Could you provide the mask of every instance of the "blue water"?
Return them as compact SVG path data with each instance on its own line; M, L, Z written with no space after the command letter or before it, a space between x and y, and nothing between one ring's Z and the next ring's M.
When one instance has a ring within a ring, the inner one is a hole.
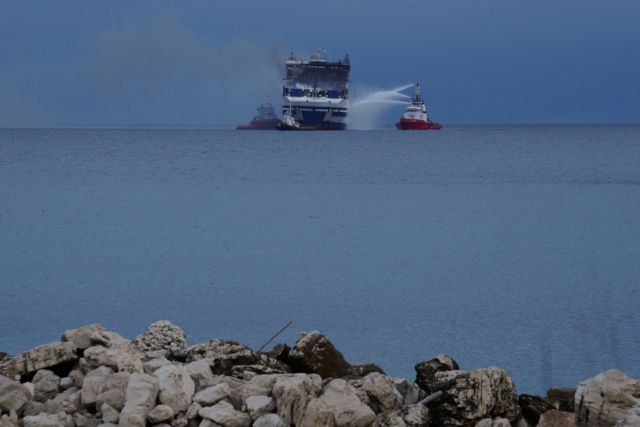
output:
M59 338L64 329L96 321L133 338L153 321L166 318L180 325L193 343L215 337L238 340L256 348L290 319L295 322L282 338L292 344L298 331L318 329L328 334L350 361L376 361L390 374L414 377L413 364L441 352L451 354L466 369L495 365L509 370L520 392L543 393L548 386L571 386L596 373L614 367L640 378L640 126L527 126L518 127L450 127L440 132L356 131L329 133L242 132L213 130L0 130L0 350L14 353Z

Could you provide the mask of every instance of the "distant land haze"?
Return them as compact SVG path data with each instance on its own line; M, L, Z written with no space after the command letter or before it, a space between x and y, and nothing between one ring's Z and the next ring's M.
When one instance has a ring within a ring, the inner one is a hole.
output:
M325 0L321 6L291 1L199 1L183 2L142 0L133 4L121 0L84 2L77 0L15 2L0 0L0 126L17 125L183 125L231 125L249 120L256 106L268 96L279 105L283 61L291 50L304 57L317 47L325 48L332 59L351 54L353 90L391 89L407 82L421 82L433 117L447 123L640 123L640 28L637 24L640 2L628 0L604 3L599 1L525 2L463 0L446 3L422 0L348 2ZM389 107L382 112L379 122L391 124L402 111L402 107Z

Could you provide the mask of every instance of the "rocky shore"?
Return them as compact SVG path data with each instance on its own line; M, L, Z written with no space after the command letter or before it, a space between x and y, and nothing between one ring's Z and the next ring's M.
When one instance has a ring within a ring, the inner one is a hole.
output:
M97 324L65 331L60 341L43 345L13 356L0 352L0 427L103 426L213 427L350 426L408 427L413 426L541 427L558 426L640 426L640 382L616 370L607 371L584 381L575 388L549 389L547 396L519 395L507 371L494 367L464 371L451 356L438 355L417 364L415 380L388 376L373 363L350 364L325 336L318 332L301 333L292 348L278 343L270 352L257 352L240 343L215 339L189 346L184 333L178 326L159 320L132 341Z

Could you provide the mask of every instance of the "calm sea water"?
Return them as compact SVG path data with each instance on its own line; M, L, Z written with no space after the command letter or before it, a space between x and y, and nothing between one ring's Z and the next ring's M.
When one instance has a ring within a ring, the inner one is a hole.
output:
M439 353L449 353L466 369L495 365L509 370L520 392L542 392L549 386L570 386L612 366L640 378L640 126L539 126L535 127L450 127L440 132L354 131L331 133L242 132L211 130L0 130L0 351L17 352L59 338L64 329L96 321L133 338L155 320L168 319L183 327L192 343L215 337L238 340L256 348L290 319L295 323L281 338L293 344L297 331L319 329L327 334L350 361L376 361L390 374L414 377L413 364Z

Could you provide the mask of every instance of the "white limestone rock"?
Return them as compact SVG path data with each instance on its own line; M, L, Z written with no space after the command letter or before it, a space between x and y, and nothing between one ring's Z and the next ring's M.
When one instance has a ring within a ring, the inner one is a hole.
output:
M14 357L15 367L20 375L29 375L41 369L46 369L54 367L62 363L76 361L77 357L74 344L67 342L55 342L33 348L33 349L20 353Z
M75 349L82 350L92 346L91 335L95 332L102 332L107 330L101 324L90 324L78 328L66 330L63 335L61 339L64 342L69 342L74 345Z
M130 376L127 386L125 401L125 405L120 414L120 425L132 427L146 427L146 416L156 405L159 389L159 384L157 379L153 376L146 374L134 374Z
M227 397L231 392L231 391L227 383L223 383L207 388L199 392L193 397L193 401L197 402L202 406L210 406Z
M277 413L285 423L299 425L302 421L307 404L321 392L322 388L322 380L320 376L316 374L295 374L291 375L284 375L278 376L273 386L272 395L276 401Z
M609 370L584 381L579 384L576 391L575 402L576 425L582 427L590 427L611 426L624 419L631 408L640 404L640 381L629 377L619 370Z
M26 403L32 399L32 395L26 387L18 382L1 375L0 376L0 410L8 413L11 411L19 411Z
M267 396L249 396L246 400L246 408L252 419L255 420L264 415L275 411L276 407L275 401L271 397Z
M195 390L195 384L194 382L184 367L177 365L166 365L154 372L154 376L158 379L159 387L159 401L164 404L168 405L176 412L181 412L186 411L192 401Z
M313 427L323 425L333 425L337 427L343 426L360 427L370 426L375 420L376 416L373 410L359 400L353 387L348 384L345 380L339 379L335 379L328 383L325 387L321 396L310 401L306 409L301 424L295 423L303 427Z
M232 405L224 401L223 401L209 407L204 407L199 410L199 414L201 417L211 421L224 427L247 427L251 425L251 417L246 413L235 410Z
M287 424L276 414L267 414L260 417L253 422L253 427L289 427L289 424Z
M172 408L167 405L161 404L152 409L147 415L147 420L153 424L157 424L170 421L174 416L174 412Z

